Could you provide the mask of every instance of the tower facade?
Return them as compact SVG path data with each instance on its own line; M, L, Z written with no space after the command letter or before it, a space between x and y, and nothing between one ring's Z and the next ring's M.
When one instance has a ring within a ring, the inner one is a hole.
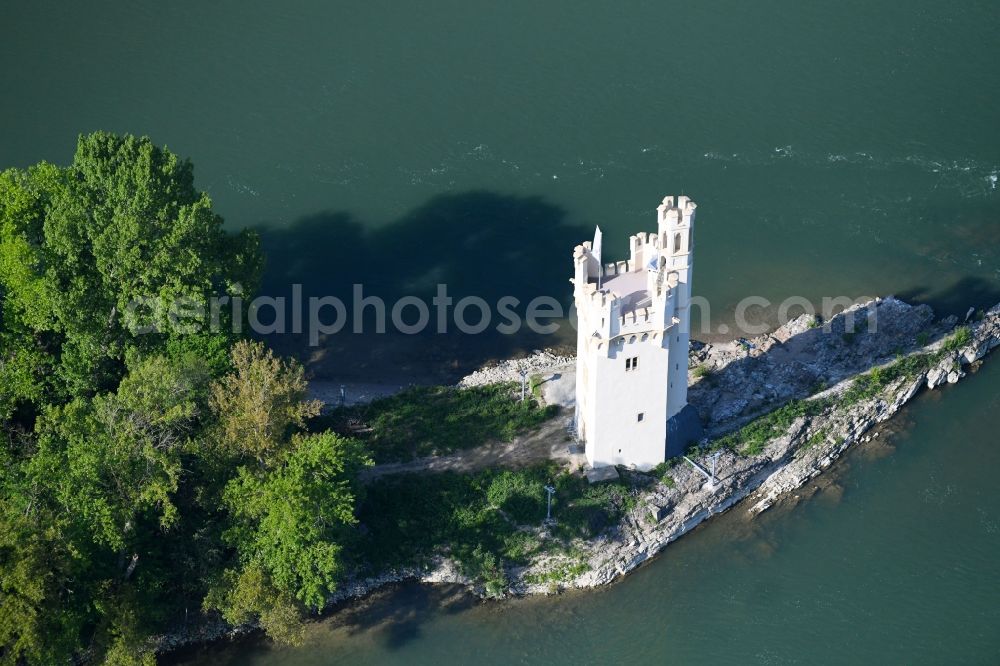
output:
M687 403L687 389L693 237L696 204L685 196L667 196L658 207L656 233L641 232L629 238L630 260L602 264L600 231L593 242L586 242L574 248L574 293L578 322L575 425L578 437L584 442L587 459L592 468L618 464L647 469L681 452L700 435L700 424Z

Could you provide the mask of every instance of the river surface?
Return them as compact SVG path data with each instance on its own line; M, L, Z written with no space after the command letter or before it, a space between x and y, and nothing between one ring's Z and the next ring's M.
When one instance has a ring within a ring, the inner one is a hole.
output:
M694 290L712 305L705 336L730 323L735 305L750 294L770 300L896 294L951 312L1000 301L1000 16L993 3L916 0L633 2L235 2L35 2L5 1L0 22L0 167L70 161L76 134L99 129L146 134L195 162L197 178L231 228L258 228L268 256L264 290L280 296L300 282L306 295L349 294L354 283L387 300L447 284L454 295L568 298L571 247L603 227L607 258L625 258L627 234L653 227L653 209L665 193L686 193L699 203ZM319 648L233 655L260 663L539 661L566 663L621 659L693 662L745 656L758 663L810 661L998 662L997 508L998 369L989 367L967 385L922 399L891 455L853 454L836 489L747 527L732 513L670 547L666 555L619 586L591 594L439 612L440 600L420 588L404 590L371 613L401 614L402 621L323 628ZM370 381L452 376L485 360L572 338L563 335L381 336L337 335L304 352L301 338L273 335L274 343L302 354L316 375Z

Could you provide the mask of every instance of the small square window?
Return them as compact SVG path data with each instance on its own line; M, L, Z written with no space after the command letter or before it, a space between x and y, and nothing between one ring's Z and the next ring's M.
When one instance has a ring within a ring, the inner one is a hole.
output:
M639 412L637 416L637 420L638 422L642 422L644 419L644 413Z

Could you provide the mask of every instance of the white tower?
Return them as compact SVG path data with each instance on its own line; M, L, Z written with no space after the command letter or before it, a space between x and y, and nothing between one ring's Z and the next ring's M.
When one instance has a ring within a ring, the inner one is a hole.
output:
M683 451L700 433L700 424L687 405L687 386L693 234L696 204L685 196L664 198L657 210L657 233L640 233L629 237L631 260L601 265L601 249L588 242L574 248L574 296L578 317L576 397L576 427L591 467L622 464L647 469Z

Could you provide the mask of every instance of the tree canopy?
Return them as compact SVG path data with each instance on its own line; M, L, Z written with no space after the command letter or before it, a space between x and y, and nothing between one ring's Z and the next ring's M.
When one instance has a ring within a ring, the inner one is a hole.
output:
M125 359L129 353L155 351L177 333L168 321L174 303L205 302L209 296L256 288L262 264L256 237L250 233L228 234L205 193L195 190L192 164L146 139L100 132L80 137L72 164L63 168L45 162L24 170L12 169L0 173L0 300L4 362L0 367L0 406L9 414L21 401L37 405L40 400L90 394L113 388L125 373ZM159 330L146 333L145 319Z
M253 292L263 263L255 235L228 233L206 194L195 189L192 164L146 139L100 132L80 137L73 163L65 168L46 163L0 174L0 664L55 664L86 657L107 664L152 664L152 636L176 628L188 612L217 611L235 623L256 619L277 639L297 641L303 614L322 605L343 572L343 550L355 521L356 470L369 462L360 444L329 432L307 433L306 425L319 406L308 400L302 367L226 330L200 330L168 325L176 314L158 304L204 301L212 296Z

